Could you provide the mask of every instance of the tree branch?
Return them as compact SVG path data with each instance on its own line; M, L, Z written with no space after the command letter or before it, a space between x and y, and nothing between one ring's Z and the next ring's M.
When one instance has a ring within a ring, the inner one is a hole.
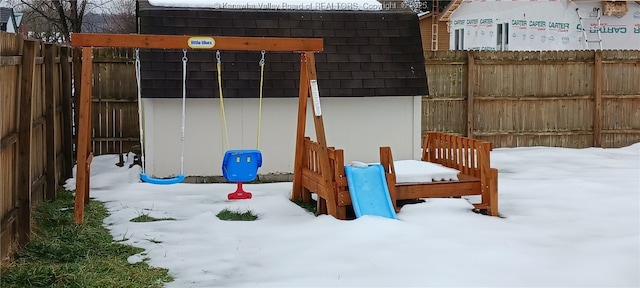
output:
M83 0L81 3L81 7L79 12L78 10L78 17L79 17L78 21L79 25L77 28L78 29L73 31L76 32L81 32L82 21L85 14L86 9L88 1L89 0Z
M21 0L21 3L25 5L31 9L33 11L45 18L49 21L54 22L58 20L53 17L46 14L45 14L43 10L30 3L26 2L25 0Z
M68 43L69 41L69 27L67 21L67 17L65 13L63 3L62 5L62 0L55 0L54 3L56 6L60 19L59 23L61 24L62 28L63 38L64 42Z

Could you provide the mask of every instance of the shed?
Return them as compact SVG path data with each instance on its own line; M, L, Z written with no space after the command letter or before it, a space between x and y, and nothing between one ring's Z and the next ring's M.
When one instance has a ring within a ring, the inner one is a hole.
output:
M194 7L187 1L139 1L137 12L140 34L277 37L324 38L324 51L316 55L318 83L326 129L328 144L345 149L346 160L378 161L378 146L391 145L399 158L418 159L420 150L421 97L428 94L418 19L414 12L400 9L384 10L379 2L362 0L351 3L314 2L305 6L284 7L285 3L258 2L224 6L211 3ZM221 52L223 93L229 136L229 147L225 147L221 126L215 51L189 51L188 56L185 176L208 176L221 175L220 165L224 150L231 148L256 148L260 52ZM146 160L147 173L157 177L166 177L177 173L179 157L180 111L182 91L182 51L142 51L141 56ZM290 174L293 169L293 163L299 72L299 55L288 53L266 53L260 148L264 159L260 174Z

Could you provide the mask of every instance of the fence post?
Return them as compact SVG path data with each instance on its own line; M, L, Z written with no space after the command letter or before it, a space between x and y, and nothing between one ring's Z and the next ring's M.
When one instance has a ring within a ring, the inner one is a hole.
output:
M593 93L594 97L593 124L593 147L602 147L601 139L602 103L602 91L603 71L602 50L595 50L594 61L594 71L593 75L594 89Z
M22 65L21 86L19 105L19 116L18 120L19 134L18 139L19 143L18 148L18 180L17 185L18 197L18 242L21 246L25 244L29 241L31 229L30 225L31 219L31 155L32 117L32 100L34 92L34 76L36 64L36 48L39 42L32 40L24 40L21 67Z
M468 50L467 77L467 131L466 136L473 139L474 125L474 93L475 71L475 65L474 52Z
M73 48L72 53L72 57L73 79L73 108L77 112L73 114L74 127L76 127L76 136L74 142L77 152L78 148L77 143L78 143L77 134L78 136L79 119L79 115L78 110L79 112L81 90L82 76L82 48Z
M55 119L54 108L55 104L54 89L54 76L53 74L55 66L55 50L56 46L53 44L44 44L44 52L45 86L45 125L46 165L45 167L46 171L45 200L54 200L56 196L57 181L56 180L56 161L55 138Z
M71 103L72 99L72 69L69 59L71 52L71 48L67 47L61 47L60 59L61 71L61 79L62 115L62 141L64 160L64 170L62 174L65 179L72 177L73 159L73 139L72 132L73 126L72 111L72 107Z

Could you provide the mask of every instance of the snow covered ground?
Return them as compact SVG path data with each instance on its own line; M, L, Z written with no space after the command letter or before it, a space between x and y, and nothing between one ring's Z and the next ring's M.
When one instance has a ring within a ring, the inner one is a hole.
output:
M116 240L146 249L143 253L130 257L131 262L145 260L153 266L168 268L175 279L168 287L434 287L452 286L463 287L496 286L507 287L639 287L640 280L640 143L617 149L572 149L543 147L496 149L492 152L492 166L499 169L499 208L503 218L483 216L470 211L471 205L464 199L429 199L425 203L406 205L398 214L398 220L369 216L350 221L341 221L328 216L315 217L288 200L292 183L244 185L254 196L252 200L227 201L227 194L235 189L235 184L183 184L160 186L137 182L141 168L116 167L117 155L96 156L92 165L91 196L105 203L111 214L104 222ZM259 215L259 220L251 222L220 221L215 215L224 208L250 210ZM135 223L130 220L141 215L176 218L175 221ZM75 179L68 179L67 189L75 188Z

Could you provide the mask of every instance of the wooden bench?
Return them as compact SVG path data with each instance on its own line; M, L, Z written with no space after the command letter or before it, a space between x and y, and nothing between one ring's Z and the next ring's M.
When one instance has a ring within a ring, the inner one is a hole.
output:
M498 170L490 167L490 153L492 149L491 143L464 137L436 132L429 132L425 135L422 156L422 161L440 164L460 171L457 181L441 181L422 183L396 183L394 163L390 147L380 147L381 162L387 174L387 179L392 200L395 204L399 200L427 198L459 197L464 196L481 195L481 202L472 205L483 213L492 216L498 216L498 205L497 184Z
M397 201L411 199L445 197L457 197L480 194L482 201L473 206L490 216L498 216L497 181L497 169L490 168L490 152L492 148L491 143L452 135L434 132L426 133L423 149L422 160L443 165L460 171L457 181L444 181L424 183L396 183L396 178L391 147L380 147L380 162L384 166L392 200L398 212ZM344 150L328 147L329 171L321 171L320 166L319 152L321 148L319 144L305 137L303 145L304 150L302 176L302 184L303 188L302 199L294 199L308 203L312 201L312 192L317 194L317 214L329 214L339 219L346 219L346 209L351 203L346 175L344 169Z

